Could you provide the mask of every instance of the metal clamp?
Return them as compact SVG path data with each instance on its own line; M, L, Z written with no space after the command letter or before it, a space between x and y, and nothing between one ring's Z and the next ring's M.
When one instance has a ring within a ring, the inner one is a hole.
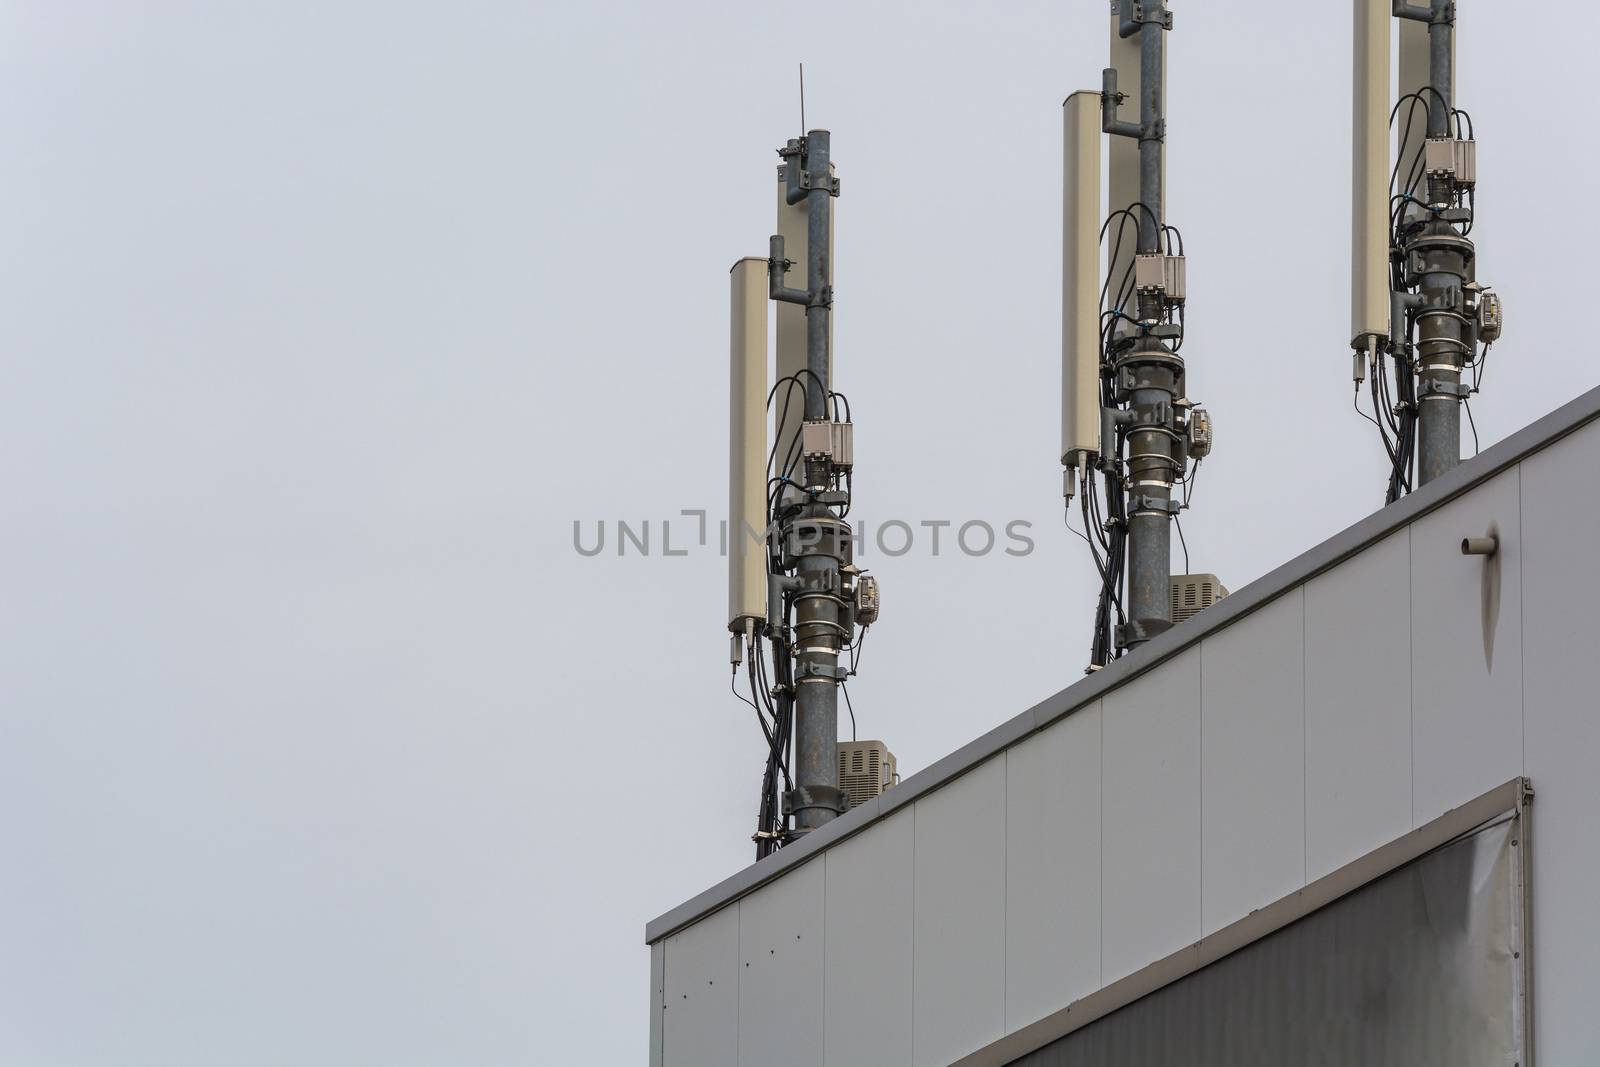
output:
M785 815L794 815L807 809L818 809L832 812L836 815L841 814L846 810L846 796L841 789L823 786L796 787L782 795L782 804ZM796 834L805 833L803 829L796 829Z
M813 678L831 681L843 681L848 678L848 669L841 666L830 666L825 664L808 661L801 661L795 664L796 681L801 682ZM837 654L837 649L827 649L822 651Z
M1422 378L1417 381L1417 391L1419 400L1442 397L1465 399L1471 395L1471 388L1468 384L1460 382L1452 382L1436 379Z
M1119 27L1119 36L1124 37L1131 36L1139 26L1151 23L1160 25L1167 30L1171 30L1173 26L1173 16L1171 10L1166 8L1161 0L1150 0L1146 3L1139 0L1122 0L1113 7L1122 15ZM1125 11L1129 6L1132 10L1130 14Z
M1115 627L1115 638L1119 648L1129 648L1136 644L1153 639L1173 626L1173 622L1156 619L1146 619L1144 620L1131 620Z
M841 187L839 178L830 176L827 180L826 188L830 196L836 197L840 196ZM802 171L799 180L800 189L808 191L814 187L811 175L807 172Z
M1134 512L1147 511L1161 512L1172 515L1178 514L1181 510L1181 502L1175 499L1165 498L1140 494L1132 494L1129 503Z

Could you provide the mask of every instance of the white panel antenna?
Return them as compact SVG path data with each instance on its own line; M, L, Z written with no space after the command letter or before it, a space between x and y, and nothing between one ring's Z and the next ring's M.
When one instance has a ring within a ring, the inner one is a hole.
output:
M1072 498L1078 473L1100 450L1100 375L1101 349L1099 232L1101 221L1101 95L1097 92L1076 92L1064 102L1063 289L1062 362L1062 424L1061 461L1065 468L1065 496Z
M768 346L768 265L765 259L743 258L731 269L730 348L729 530L729 628L732 633L732 663L742 663L741 642L751 643L767 614L767 552L764 535L767 524L766 473L767 450L766 417Z

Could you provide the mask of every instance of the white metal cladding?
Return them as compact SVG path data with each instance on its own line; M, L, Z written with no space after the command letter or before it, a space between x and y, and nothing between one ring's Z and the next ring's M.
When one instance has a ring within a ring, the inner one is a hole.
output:
M1540 809L1534 843L1534 981L1539 1059L1550 1065L1600 1063L1600 1012L1595 1011L1595 974L1600 972L1600 909L1595 906L1600 867L1595 838L1600 824L1600 788L1595 755L1600 752L1600 715L1595 694L1597 659L1596 615L1600 599L1600 569L1593 560L1600 537L1600 498L1594 491L1600 446L1600 422L1595 422L1522 464L1520 470L1525 773L1537 777Z
M824 982L824 863L819 860L803 866L790 875L739 900L738 1002L739 1064L743 1067L815 1067L823 1057L823 1004ZM809 1019L812 1025L795 1025Z
M912 893L915 808L907 808L826 852L826 981L824 1019L826 1064L906 1064L912 1059L913 963Z
M918 803L915 830L913 1064L943 1065L1004 1035L1005 948L1005 864L1006 757L1003 753Z
M666 940L664 958L663 1067L737 1067L739 1031L738 1000L738 906L737 902Z
M1594 973L1600 972L1600 923L1592 896L1600 875L1600 793L1592 765L1600 740L1593 679L1600 642L1600 573L1590 561L1600 537L1600 503L1593 491L1600 452L1600 389L1150 643L1145 649L995 730L763 864L750 869L652 924L650 941L664 943L663 1065L759 1062L764 1052L741 1030L736 978L728 998L723 977L738 972L741 906L818 864L825 884L823 1009L788 1021L820 1030L826 1065L944 1063L1107 987L1268 900L1300 862L1307 885L1521 773L1532 777L1541 799L1534 863L1536 1038L1545 1063L1600 1063L1600 1016L1592 1011ZM1485 612L1485 561L1459 555L1460 537L1481 535L1492 520L1500 534L1498 609ZM1302 662L1303 740L1294 752L1295 660ZM1426 676L1449 701L1419 689Z
M662 1009L665 1001L664 979L665 943L658 943L651 946L650 999L649 1047L650 1055L650 1067L662 1067L663 1041L662 1026L664 1013Z
M1201 645L1201 756L1202 928L1208 934L1304 885L1306 880L1305 825L1305 764L1304 589L1295 589L1233 626L1207 638ZM1254 768L1250 773L1239 774L1241 764Z
M1305 585L1306 779L1307 878L1318 878L1363 854L1376 841L1392 839L1411 827L1411 624L1409 586L1410 530L1405 528Z
M1102 718L1102 841L1101 978L1103 985L1141 968L1177 946L1200 939L1201 930L1200 661L1199 649L1191 649L1104 698Z
M1051 728L1023 741L1007 750L1006 867L1006 1023L1008 1031L1037 1019L1100 987L1100 945L1101 881L1098 860L1101 841L1101 706L1098 700Z
M1411 528L1412 658L1413 824L1423 823L1480 790L1482 781L1506 779L1523 772L1521 549L1519 471L1514 467L1418 521ZM1493 557L1464 556L1459 549L1462 538L1497 531L1500 547Z

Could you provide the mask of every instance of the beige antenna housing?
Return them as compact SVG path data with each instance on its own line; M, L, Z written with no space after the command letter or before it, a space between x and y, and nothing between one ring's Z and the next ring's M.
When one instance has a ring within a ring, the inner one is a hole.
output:
M767 524L766 473L767 448L766 425L768 310L767 260L744 257L731 269L730 372L729 593L729 629L737 635L752 621L759 628L767 612L767 559L763 533Z
M1101 221L1101 98L1099 92L1078 92L1068 97L1063 106L1064 128L1061 462L1070 471L1100 451L1100 333L1099 302L1100 277L1099 232Z
M1405 136L1410 104L1399 112L1392 136L1389 129L1393 98L1390 89L1393 13L1391 0L1354 0L1352 280L1352 344L1358 351L1354 377L1359 381L1363 375L1362 355L1376 338L1390 335L1390 179L1397 161L1403 183L1426 142L1426 98L1415 109L1409 137ZM1398 98L1424 91L1431 80L1430 45L1428 24L1403 18L1399 22L1398 65ZM1447 89L1452 102L1455 98L1454 83Z
M785 163L777 168L777 233L784 238L786 257L793 263L788 284L804 289L808 275L805 266L808 254L808 211L805 201L790 205L786 199ZM800 373L807 368L807 340L806 309L803 305L779 302L776 309L775 337L777 381ZM782 465L787 456L787 450L804 419L803 397L799 390L794 390L787 419L782 419L786 390L780 390L774 401L774 418L780 420L775 437L779 450L777 462ZM834 380L833 371L832 316L829 317L829 360L828 375L830 387ZM830 229L835 233L839 201L835 198L830 215ZM830 286L836 286L833 254L826 271ZM795 467L802 467L799 450L794 453ZM829 237L830 252L836 248L836 241ZM793 469L775 472L794 476Z
M1389 195L1390 165L1389 136L1392 0L1354 0L1352 275L1352 345L1358 349L1356 379L1365 376L1361 356L1376 339L1389 337Z

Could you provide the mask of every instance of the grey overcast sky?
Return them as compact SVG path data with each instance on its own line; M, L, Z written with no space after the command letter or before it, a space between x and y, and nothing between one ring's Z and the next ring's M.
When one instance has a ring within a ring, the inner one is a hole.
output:
M839 171L837 375L858 420L857 514L869 521L1031 521L1032 555L971 558L927 535L900 559L867 550L886 597L852 690L863 736L886 738L909 773L1081 676L1093 569L1057 513L1060 101L1099 82L1107 1L762 3L5 2L0 11L0 846L0 1062L51 1067L644 1063L648 957L643 922L747 863L761 748L752 715L727 690L724 563L680 517L665 559L660 524L685 509L725 510L727 268L771 232L773 149L799 128L794 64L806 61L809 121L832 129ZM1239 587L1377 507L1385 468L1373 430L1351 410L1348 347L1349 3L1178 2L1171 45L1170 216L1188 239L1190 393L1214 409L1219 437L1185 524L1194 567ZM1594 184L1593 19L1538 32L1524 3L1461 2L1461 95L1481 138L1480 272L1506 294L1510 323L1474 409L1486 445L1600 382L1600 363L1569 325L1591 285L1572 257L1600 243L1600 220L1577 208ZM572 530L652 521L652 555L580 557Z

